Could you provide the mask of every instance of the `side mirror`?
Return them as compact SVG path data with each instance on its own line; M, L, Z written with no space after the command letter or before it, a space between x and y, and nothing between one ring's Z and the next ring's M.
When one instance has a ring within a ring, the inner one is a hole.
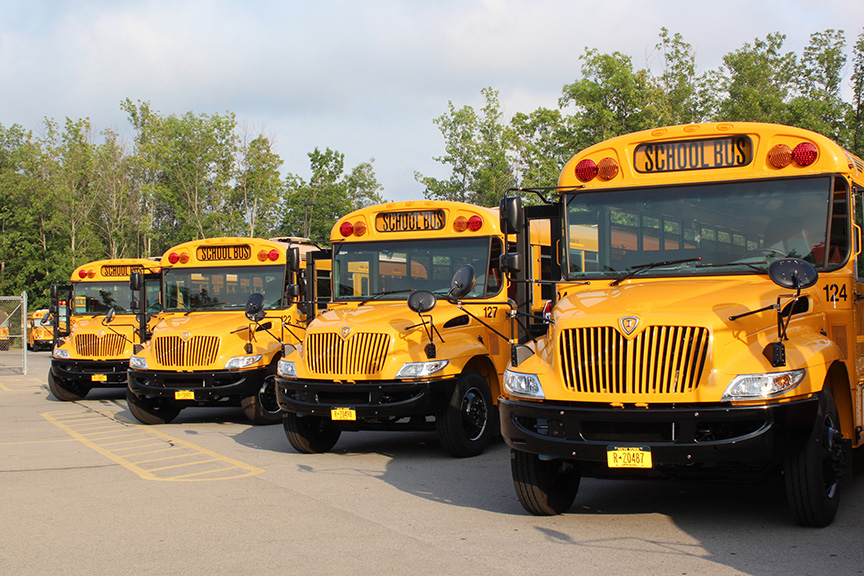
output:
M799 290L811 287L818 281L818 272L811 264L803 260L795 258L785 258L774 262L769 266L768 271L769 278L776 284L782 288Z
M50 288L50 298L53 300L57 300L59 297L59 290L57 284L52 284Z
M138 300L133 298L130 302L130 308L133 312L137 312L140 308L140 304Z
M432 292L424 290L416 290L409 295L407 302L409 309L416 313L420 314L428 312L434 308L437 302L437 298Z
M257 323L265 317L266 313L264 309L264 295L260 293L253 293L248 298L245 307L245 313L247 318L251 321Z
M300 284L290 284L286 286L285 292L288 297L293 299L300 296L302 292L301 293L301 288Z
M301 268L301 258L299 248L295 246L287 248L286 254L286 258L287 264L289 271L294 272L298 272Z
M522 268L522 259L521 254L515 252L511 253L503 254L499 257L499 268L502 273L507 274L520 272Z
M451 281L451 287L448 296L457 299L462 298L468 294L474 288L475 280L475 272L473 266L466 265L459 268L454 275Z
M506 197L501 199L499 206L499 211L500 227L505 234L514 234L520 231L524 225L524 212L522 208L521 197Z
M55 304L51 304L49 307L49 313L52 317L56 317L58 313L58 306Z
M115 315L115 310L113 306L107 311L103 324L107 324L109 323L114 319Z
M130 289L133 291L137 291L141 289L143 281L142 274L139 272L131 272L129 280Z

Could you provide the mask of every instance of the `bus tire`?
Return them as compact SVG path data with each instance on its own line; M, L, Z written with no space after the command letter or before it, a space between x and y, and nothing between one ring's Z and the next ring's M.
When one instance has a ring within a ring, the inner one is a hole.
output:
M574 462L561 459L544 460L537 455L511 449L510 458L512 475L517 496L524 509L534 515L541 516L550 516L564 513L572 506L578 491L582 473Z
M252 423L261 425L276 424L281 421L281 411L276 397L275 386L275 376L271 375L266 377L261 389L257 393L242 399L241 404L244 414Z
M152 425L167 424L174 420L182 408L163 399L151 399L135 396L131 391L127 389L126 394L127 405L132 415L143 424Z
M54 376L53 371L49 370L48 377L48 383L49 389L53 396L58 400L66 402L70 402L82 400L89 392L88 388L81 386L68 386L63 384Z
M471 457L482 453L491 440L498 432L497 409L493 402L489 387L482 375L474 371L466 370L459 377L449 403L436 417L436 426L440 443L452 457Z
M283 425L287 439L294 449L300 453L311 454L327 452L333 448L341 435L341 431L328 419L316 416L304 415L289 412L283 414Z
M823 527L832 523L839 506L840 479L845 475L851 474L850 458L845 458L839 415L831 390L826 387L821 394L816 426L810 439L798 452L787 457L784 464L784 477L788 502L794 518L799 525L811 527Z

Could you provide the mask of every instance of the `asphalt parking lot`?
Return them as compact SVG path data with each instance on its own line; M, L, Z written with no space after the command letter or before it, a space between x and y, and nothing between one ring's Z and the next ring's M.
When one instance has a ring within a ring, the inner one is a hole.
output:
M168 426L142 427L129 415L122 390L95 391L82 402L62 403L51 397L45 381L51 353L30 353L28 376L0 373L0 519L0 574L429 574L621 574L753 575L864 574L864 468L844 492L837 520L824 530L796 527L788 513L780 477L755 485L658 481L645 482L584 480L573 509L560 517L542 518L525 514L516 497L510 475L508 449L500 441L480 457L460 461L446 456L432 433L345 433L332 454L302 455L292 451L280 426L251 426L237 409L189 409Z

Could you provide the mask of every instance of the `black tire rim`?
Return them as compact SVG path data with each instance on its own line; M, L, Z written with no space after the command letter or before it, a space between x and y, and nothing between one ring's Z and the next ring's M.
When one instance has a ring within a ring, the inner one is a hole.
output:
M280 412L280 408L277 397L275 385L275 376L267 376L261 389L258 394L258 400L260 405L264 411L270 414L276 414Z
M471 441L475 441L481 438L486 429L488 418L488 408L485 400L481 392L476 388L470 388L462 397L460 409L462 425L467 437Z
M842 435L836 427L832 416L828 414L825 418L823 429L822 444L824 452L822 460L824 485L826 498L830 499L835 497L838 486L838 482L843 470L843 464Z

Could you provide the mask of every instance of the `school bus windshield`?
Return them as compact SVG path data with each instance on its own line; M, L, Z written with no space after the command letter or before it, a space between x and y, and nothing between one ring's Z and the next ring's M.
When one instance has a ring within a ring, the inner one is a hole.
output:
M333 246L333 274L334 300L363 299L379 295L391 300L406 300L412 290L428 290L441 296L449 291L452 278L457 269L465 265L473 266L476 276L475 286L468 298L488 297L498 293L501 287L497 266L502 247L501 239L486 237L469 238L376 242L352 242Z
M164 311L206 311L243 309L250 294L261 293L265 296L265 309L282 308L283 286L285 279L285 265L272 266L239 266L180 268L165 269L163 275L165 302Z
M113 307L117 314L131 314L130 305L133 298L132 292L129 287L129 281L96 282L82 282L74 285L73 308L73 314L80 315L88 315L105 314Z
M674 276L708 274L748 274L756 268L766 270L768 262L787 257L802 258L820 270L833 269L844 263L848 255L847 209L842 178L815 177L798 179L747 181L729 183L568 193L565 232L568 236L567 270L569 279L617 278L637 268L641 276ZM832 231L827 228L832 220L837 223Z

